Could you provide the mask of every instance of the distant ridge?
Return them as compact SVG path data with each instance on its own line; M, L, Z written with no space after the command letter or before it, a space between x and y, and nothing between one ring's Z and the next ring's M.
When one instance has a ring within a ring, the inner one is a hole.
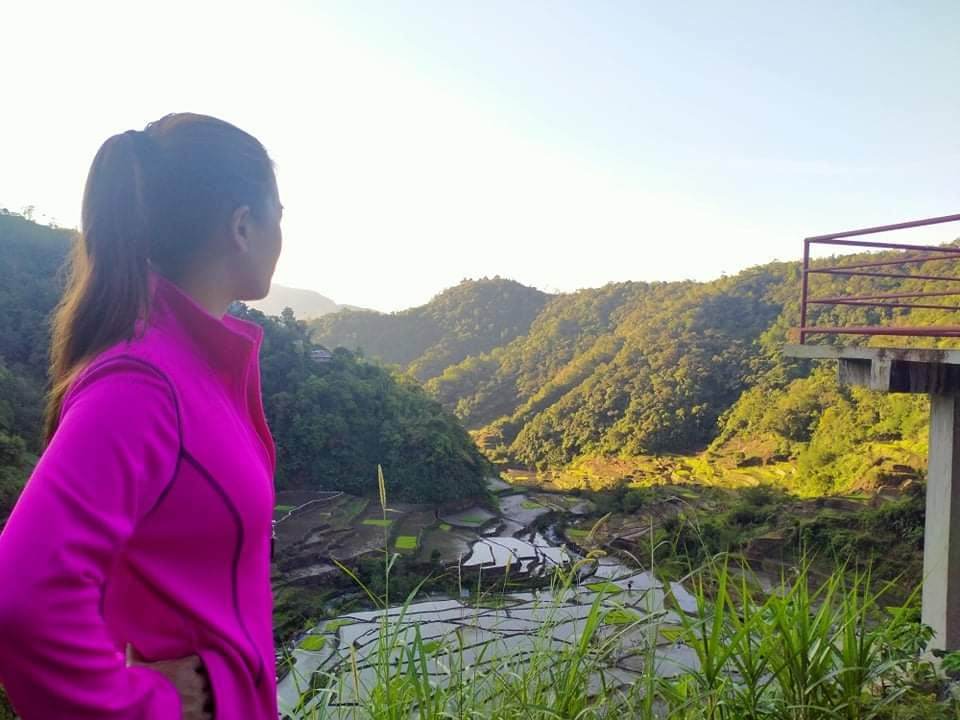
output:
M262 300L246 303L250 306L268 315L280 315L285 307L290 307L298 319L313 319L345 309L357 309L352 306L340 305L326 296L312 290L295 288L273 284L267 297Z
M469 357L487 353L527 333L531 325L552 296L535 289L498 276L462 282L441 292L425 305L389 314L371 311L338 313L312 322L315 341L329 347L359 348L369 355L390 364L400 364L422 383L441 374L445 368L453 366Z

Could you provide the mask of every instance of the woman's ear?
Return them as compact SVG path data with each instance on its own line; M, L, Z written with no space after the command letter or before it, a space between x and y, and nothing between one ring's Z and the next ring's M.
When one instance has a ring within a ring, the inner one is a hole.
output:
M242 253L248 253L251 248L251 236L252 232L251 223L252 219L249 206L244 206L237 207L232 213L229 227L230 241L231 246Z

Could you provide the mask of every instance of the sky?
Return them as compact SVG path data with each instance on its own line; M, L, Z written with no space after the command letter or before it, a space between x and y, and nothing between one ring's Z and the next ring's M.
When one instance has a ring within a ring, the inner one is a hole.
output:
M16 211L32 205L38 218L77 227L84 178L97 147L109 136L178 110L217 115L257 135L276 161L283 204L285 246L274 281L321 292L336 301L390 312L420 304L462 279L499 275L557 293L624 280L708 280L775 259L798 260L804 236L960 212L960 3L956 0L811 0L807 2L506 1L364 1L183 2L10 0L4 3L0 61L5 87L0 116L0 206ZM898 234L898 240L938 243L960 235L957 225Z

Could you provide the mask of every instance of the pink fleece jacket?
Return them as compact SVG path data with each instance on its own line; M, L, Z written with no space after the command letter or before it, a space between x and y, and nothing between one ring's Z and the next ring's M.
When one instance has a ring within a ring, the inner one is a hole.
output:
M262 333L258 326L230 317L219 319L208 314L170 282L153 275L153 301L149 318L133 341L121 343L98 356L75 381L64 401L60 426L29 481L0 538L0 679L23 720L178 720L181 716L179 697L168 679L149 668L127 667L123 651L129 642L148 662L199 653L209 670L218 720L277 720L270 559L275 451L262 409L258 357Z

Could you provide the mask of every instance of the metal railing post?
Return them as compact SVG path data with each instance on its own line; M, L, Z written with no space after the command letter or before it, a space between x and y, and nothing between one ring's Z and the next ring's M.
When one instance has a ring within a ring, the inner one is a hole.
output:
M802 346L805 342L806 334L805 329L807 325L808 274L809 270L810 239L805 239L804 244L801 286L800 321L799 342Z

